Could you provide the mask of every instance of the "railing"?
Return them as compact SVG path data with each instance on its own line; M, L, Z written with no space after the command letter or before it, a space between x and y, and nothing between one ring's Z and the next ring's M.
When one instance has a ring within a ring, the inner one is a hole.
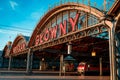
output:
M104 3L106 6L106 11L105 12L109 11L109 10L112 6L115 1L113 0L106 0L106 2L104 2L97 0L59 0L59 2L56 2L51 5L48 5L47 11L45 11L43 15L42 15L40 19L42 19L43 16L49 11L56 7L61 5L65 4L69 3L67 4L71 3L84 4L95 8L100 10L104 12Z

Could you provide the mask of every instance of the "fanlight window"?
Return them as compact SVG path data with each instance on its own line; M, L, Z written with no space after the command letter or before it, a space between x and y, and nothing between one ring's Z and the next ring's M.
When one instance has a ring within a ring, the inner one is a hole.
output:
M95 16L89 13L82 11L73 10L69 10L65 11L58 13L50 18L42 27L40 31L41 31L39 36L42 36L41 40L44 41L53 40L48 38L51 38L51 33L53 37L54 34L54 39L57 38L58 38L64 35L72 32L75 31L89 27L98 23L99 21L99 19Z
M99 22L98 21L98 20L94 15L90 14L89 13L88 20L88 26L91 26Z

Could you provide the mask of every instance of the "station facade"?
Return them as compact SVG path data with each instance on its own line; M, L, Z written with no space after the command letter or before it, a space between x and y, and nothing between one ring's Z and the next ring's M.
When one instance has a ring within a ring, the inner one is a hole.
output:
M67 61L69 63L74 63L74 67L79 64L75 64L84 61L91 61L97 64L98 63L100 62L100 66L105 61L109 62L110 70L110 79L113 80L119 80L120 78L120 58L120 50L119 52L120 44L120 15L119 11L120 5L120 1L116 0L112 7L107 13L107 14L102 11L95 8L78 3L70 3L62 4L49 11L45 14L37 25L33 32L32 36L30 38L22 35L18 35L12 44L10 41L5 47L3 51L3 55L4 59L3 64L5 65L2 67L8 67L8 70L15 69L15 68L19 69L23 68L26 69L27 74L28 73L32 71L32 69L43 70L56 70L60 71L60 75L64 70L64 69L72 71L74 70L67 67L63 69L64 65L67 65ZM100 75L102 75L102 67L100 67ZM94 57L90 55L92 54L90 53L94 51Z

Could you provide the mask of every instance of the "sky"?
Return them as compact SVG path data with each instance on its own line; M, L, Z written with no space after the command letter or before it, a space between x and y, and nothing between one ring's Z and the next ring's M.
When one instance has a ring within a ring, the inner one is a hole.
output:
M39 22L42 16L44 15L45 13L47 13L48 10L50 6L52 8L55 4L58 4L58 2L60 2L61 0L0 0L0 50L3 50L8 41L12 41L13 42L17 36L17 35L21 34L26 36L31 36L37 24L38 24L39 21ZM95 4L96 3L96 7L98 7L102 9L103 8L103 0L90 0L91 1L91 6L94 3ZM88 0L78 0L80 2L82 3L82 1L84 1L84 3L86 3L86 1L88 1ZM113 2L113 0L107 0L107 3L109 3L109 1L110 1L111 4ZM62 2L65 2L65 1L70 1L70 0L62 0ZM77 1L77 0L71 0L73 2ZM109 7L109 6L108 7Z

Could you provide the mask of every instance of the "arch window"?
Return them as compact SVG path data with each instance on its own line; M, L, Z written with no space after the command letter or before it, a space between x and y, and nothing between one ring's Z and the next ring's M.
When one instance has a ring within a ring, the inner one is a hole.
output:
M81 11L80 16L78 22L78 29L80 29L86 26L85 24L86 22L86 14L82 12Z
M98 20L94 15L90 14L88 18L88 26L90 26L94 25L98 23Z

